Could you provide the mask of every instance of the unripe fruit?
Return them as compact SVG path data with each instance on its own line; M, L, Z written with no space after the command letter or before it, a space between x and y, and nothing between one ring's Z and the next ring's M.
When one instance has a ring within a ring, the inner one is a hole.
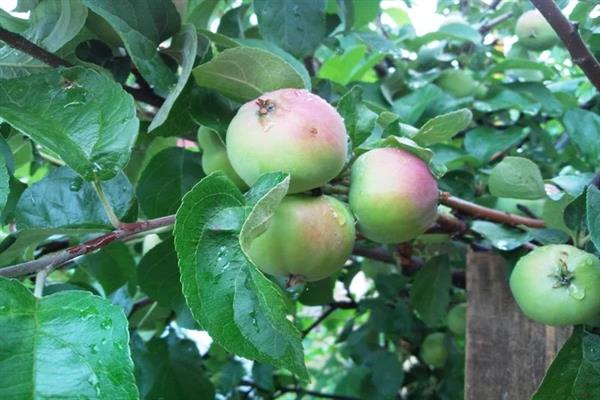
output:
M461 98L474 95L479 90L479 84L472 78L471 74L463 70L453 69L449 69L442 72L442 73L435 83L445 91L453 95L454 97Z
M202 151L202 168L206 175L216 171L222 171L228 178L234 182L236 186L242 190L248 189L248 187L242 179L237 174L233 169L228 159L225 146L218 134L214 131L205 127L201 127L198 132L198 143Z
M454 334L459 337L464 337L466 329L466 319L467 303L462 303L453 307L449 312L447 318L447 325L449 330Z
M427 335L421 344L420 355L421 360L427 364L435 368L442 368L446 363L448 356L448 350L446 346L444 334L438 332Z
M289 193L297 193L313 189L323 185L338 175L344 167L347 151L347 136L343 120L336 110L321 98L305 90L293 89L283 89L267 93L241 107L229 125L226 141L227 152L233 168L250 187L264 173L280 171L289 173L291 178L290 182Z
M529 10L521 15L517 21L515 31L519 39L519 43L524 47L531 50L537 50L539 51L548 49L554 46L557 42L558 38L554 30L538 10Z
M580 324L585 323L600 313L600 260L594 255L569 245L548 245L537 248L521 258L514 267L510 279L510 286L513 296L523 312L530 318L544 324L560 326Z
M354 219L346 206L335 198L328 196L313 197L304 195L286 196L275 212L266 231L252 242L249 253L250 258L263 272L277 276L292 276L308 281L315 281L323 279L331 275L342 267L351 254L354 246L355 236Z
M368 239L381 243L398 243L410 240L425 232L435 221L437 214L438 191L437 182L431 174L428 167L421 159L407 151L394 148L383 148L370 151L360 156L355 162L352 169L349 198L350 206L356 217L359 231Z

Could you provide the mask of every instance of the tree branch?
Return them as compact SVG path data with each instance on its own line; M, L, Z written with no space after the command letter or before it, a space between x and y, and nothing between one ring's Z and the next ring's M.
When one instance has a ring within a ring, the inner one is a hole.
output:
M595 57L589 50L579 34L577 25L570 22L553 0L530 0L552 27L566 47L570 54L574 63L579 66L597 90L600 90L600 65Z
M168 216L155 219L125 224L121 224L120 228L91 240L80 244L35 260L30 261L3 268L0 268L0 276L9 277L15 277L33 274L47 268L51 270L61 266L80 256L90 253L106 246L116 240L125 240L137 234L153 230L157 228L170 226L174 223L175 215Z
M453 196L446 192L440 192L440 203L462 212L473 216L498 222L513 226L522 225L535 228L544 228L545 224L543 220L515 215L479 205Z
M502 14L497 17L486 22L479 28L479 34L484 35L491 31L494 27L511 18L513 14L511 13L513 12L509 12Z
M333 302L328 305L328 307L314 322L301 332L301 336L302 338L306 337L309 333L321 323L332 313L336 310L341 309L354 309L358 308L358 304L353 301L348 301L344 302Z
M331 314L335 311L337 310L337 308L333 306L329 306L314 322L301 332L301 337L303 338L307 336L310 332L320 324Z
M72 67L74 65L68 61L59 57L30 41L21 35L7 30L0 27L0 41L4 42L9 46L25 53L36 59L41 61L51 67ZM159 108L164 103L164 99L150 90L141 89L123 86L124 90L131 94L137 100Z
M42 48L18 34L12 32L0 27L0 40L4 42L9 46L13 48L21 51L39 60L52 67L61 67L59 66L70 67L74 65L71 63Z
M358 400L360 399L351 396L331 394L329 394L297 387L298 388L290 387L278 386L274 389L283 392L280 394L287 393L295 393L313 396L313 397L330 399L339 400ZM252 381L242 379L238 386L246 386L258 389L267 392L270 390L264 388Z

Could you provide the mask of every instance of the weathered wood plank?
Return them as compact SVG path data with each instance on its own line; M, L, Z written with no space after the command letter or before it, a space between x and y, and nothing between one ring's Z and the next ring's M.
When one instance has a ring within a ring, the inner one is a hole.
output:
M522 314L511 295L507 280L508 270L505 261L497 254L480 252L469 252L467 259L467 296L468 300L465 381L465 400L528 400L534 392L555 355L570 334L570 329L549 327L531 321Z

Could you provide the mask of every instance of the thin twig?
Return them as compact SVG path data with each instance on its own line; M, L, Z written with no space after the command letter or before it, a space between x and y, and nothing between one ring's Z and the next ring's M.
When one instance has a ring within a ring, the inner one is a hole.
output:
M489 9L490 10L495 10L498 6L502 0L493 0L491 4L490 2Z
M61 67L59 66L70 67L74 65L46 50L16 33L12 32L0 27L0 40L4 42L9 46L13 48L21 51L35 58L52 67Z
M552 27L566 47L569 52L574 63L579 66L597 90L600 90L600 65L598 61L590 51L579 34L577 24L572 23L567 19L558 6L553 0L530 0Z
M15 277L33 274L51 265L54 268L59 267L78 257L97 250L106 246L116 240L125 240L137 234L151 231L157 228L169 226L173 224L175 219L174 215L133 223L121 224L120 228L91 240L35 260L13 265L5 268L0 268L0 276L9 277Z
M333 394L324 393L312 390L308 390L300 387L291 387L277 386L274 391L278 391L282 392L279 395L286 393L294 393L313 396L313 397L330 399L339 400L359 400L358 398L350 396ZM255 388L265 392L270 392L270 390L262 387L255 382L244 379L242 379L239 384L239 386L245 386Z
M314 322L301 332L301 337L303 338L307 336L310 332L324 321L328 316L334 312L337 308L333 306L329 306Z
M482 25L479 29L479 34L484 35L491 31L493 28L512 17L512 12L508 12L503 14L502 14L495 18L488 21Z
M440 203L462 212L473 216L498 222L513 226L522 225L535 228L544 228L545 224L543 220L520 216L497 210L479 205L453 196L446 192L440 192Z

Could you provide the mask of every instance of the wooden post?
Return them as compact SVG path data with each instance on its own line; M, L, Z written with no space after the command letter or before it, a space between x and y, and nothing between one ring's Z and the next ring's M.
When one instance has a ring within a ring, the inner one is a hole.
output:
M470 251L467 257L467 296L468 300L465 381L465 400L528 400L536 390L553 358L569 336L571 329L550 327L531 321L521 313L512 296L508 284L508 268L503 258L495 253Z

